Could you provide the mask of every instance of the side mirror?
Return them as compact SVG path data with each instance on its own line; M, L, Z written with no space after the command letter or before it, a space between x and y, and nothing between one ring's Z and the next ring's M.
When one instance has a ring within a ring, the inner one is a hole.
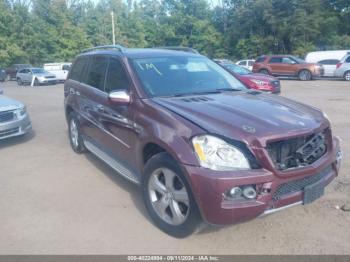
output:
M124 106L129 105L130 101L131 101L130 96L128 92L124 90L120 90L122 91L112 91L108 96L110 102L117 105Z

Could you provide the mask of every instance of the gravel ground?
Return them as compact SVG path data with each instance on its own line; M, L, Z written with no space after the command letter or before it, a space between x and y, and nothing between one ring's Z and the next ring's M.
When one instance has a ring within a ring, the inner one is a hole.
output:
M259 218L246 223L219 228L207 227L199 233L182 240L172 238L158 230L151 222L143 206L138 188L120 177L103 163L90 154L78 155L71 150L67 136L67 128L63 112L63 86L17 87L15 82L0 83L0 87L9 96L25 102L31 117L34 130L31 135L0 142L0 254L350 254L350 213L337 209L337 205L350 204L350 177L348 171L350 163L347 157L350 153L350 110L350 83L343 81L322 80L307 82L282 80L282 95L323 109L329 116L333 124L333 132L342 138L342 146L344 158L340 175L326 190L325 197L307 206L298 206L263 218Z

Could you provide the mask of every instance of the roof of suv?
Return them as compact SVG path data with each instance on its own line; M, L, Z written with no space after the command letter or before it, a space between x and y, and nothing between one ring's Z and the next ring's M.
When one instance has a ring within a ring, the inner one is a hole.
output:
M81 54L81 56L86 55L96 54L113 55L117 55L126 57L131 58L137 58L158 57L179 56L185 56L198 57L202 55L198 54L195 54L195 53L176 50L163 49L157 48L123 48L123 50L122 51L117 49L104 49L88 50L88 51Z

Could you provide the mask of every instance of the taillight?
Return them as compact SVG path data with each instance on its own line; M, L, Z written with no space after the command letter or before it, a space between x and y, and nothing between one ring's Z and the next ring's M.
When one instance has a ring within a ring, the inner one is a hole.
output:
M341 63L337 63L336 66L336 68L338 68L343 64Z

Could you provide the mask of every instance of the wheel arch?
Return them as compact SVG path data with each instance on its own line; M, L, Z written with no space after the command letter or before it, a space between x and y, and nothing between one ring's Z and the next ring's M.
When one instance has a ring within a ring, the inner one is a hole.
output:
M343 74L343 78L345 79L346 74L349 73L350 73L350 69L348 70L346 70Z

